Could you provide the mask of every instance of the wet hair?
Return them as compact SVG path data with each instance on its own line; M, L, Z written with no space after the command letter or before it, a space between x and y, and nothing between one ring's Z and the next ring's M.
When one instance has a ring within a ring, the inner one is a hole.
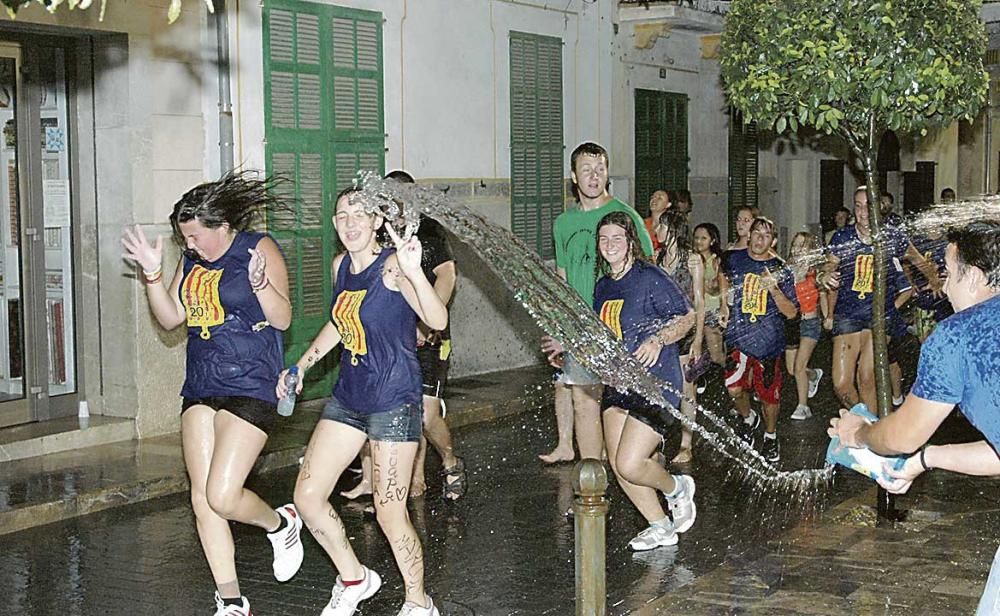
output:
M169 218L175 240L181 247L186 245L180 224L196 220L207 229L216 229L226 224L235 232L246 231L256 226L263 218L265 209L289 209L276 194L275 188L283 181L279 178L258 178L257 172L233 170L222 176L219 180L198 185L187 191L175 204Z
M987 279L987 283L991 288L1000 290L1000 222L992 221L975 221L963 227L950 229L947 234L947 241L956 246L956 251L959 278L964 277L969 266L976 267L982 271Z
M597 157L603 157L606 167L610 168L610 160L607 150L602 146L593 142L584 142L575 148L571 154L570 161L570 166L571 172L575 173L576 169L575 165L579 157L586 155ZM576 182L571 182L571 191L575 199L579 202L579 190ZM605 190L610 189L610 177L605 186Z
M691 244L688 230L687 215L677 210L670 209L665 211L659 216L658 225L664 225L668 230L668 234L656 256L656 264L662 268L668 248L675 248L675 254L679 263L686 262L691 249Z
M707 223L701 223L694 227L692 235L700 229L704 229L708 234L710 238L710 251L721 259L724 253L721 243L721 235L717 226L712 223L705 222Z
M676 191L676 198L678 202L684 202L688 204L690 209L693 209L694 205L691 195L690 191L686 189L681 189Z
M401 183L414 184L415 180L411 174L403 170L392 170L384 176L384 179L391 179Z
M606 261L600 253L600 230L607 225L615 225L621 227L625 232L629 246L629 250L634 264L644 263L645 257L634 221L626 212L615 211L603 216L596 227L595 242L595 248L597 256L595 263L595 278L610 274L610 269Z
M947 187L941 190L940 197L941 202L946 199L956 200L956 194L953 188Z
M805 247L807 251L817 251L821 245L818 237L812 233L805 231L800 231L795 234L789 243L787 256L790 261L792 258L792 248L797 238L801 237L805 239Z
M751 224L749 231L751 235L755 229L762 227L766 227L767 231L771 234L773 240L777 240L776 227L774 222L767 218L762 216L757 216Z

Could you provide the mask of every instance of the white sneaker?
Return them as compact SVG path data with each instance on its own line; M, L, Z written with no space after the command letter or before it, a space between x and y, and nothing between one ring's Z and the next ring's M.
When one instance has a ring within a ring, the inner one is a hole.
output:
M678 544L678 537L672 526L663 526L659 524L652 524L642 531L629 542L628 546L632 551L639 552L650 550L660 547L671 546Z
M814 377L809 379L808 398L812 398L816 395L821 380L824 374L823 370L816 367L813 371Z
M246 596L241 597L243 603L239 605L225 605L218 592L216 592L214 596L217 608L214 616L253 616Z
M675 532L682 533L690 529L696 518L696 506L694 501L695 489L695 483L690 475L676 475L672 475L680 488L680 493L674 497L667 496L667 503L671 513Z
M813 415L809 406L801 405L797 405L796 410L791 414L791 419L796 420L804 420L808 419Z
M303 548L300 536L302 525L302 520L293 504L288 504L274 510L286 521L285 527L278 531L267 534L273 548L273 569L274 577L280 582L288 581L297 573L303 561Z
M440 616L439 612L428 595L424 595L429 607L422 607L412 602L405 602L397 616Z
M344 586L339 574L331 593L331 599L322 612L320 616L353 616L360 602L371 597L380 589L382 583L380 575L364 566L364 578L361 583L350 586Z

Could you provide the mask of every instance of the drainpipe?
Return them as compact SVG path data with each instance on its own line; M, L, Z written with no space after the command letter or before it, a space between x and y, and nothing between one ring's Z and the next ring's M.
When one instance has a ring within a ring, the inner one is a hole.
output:
M991 195L992 133L994 89L994 81L991 75L986 108L985 119L985 140L984 163L984 178L983 195Z
M217 63L219 123L219 137L220 175L232 170L234 166L234 134L230 80L229 28L225 0L216 0L216 7L212 17L215 26L217 43Z

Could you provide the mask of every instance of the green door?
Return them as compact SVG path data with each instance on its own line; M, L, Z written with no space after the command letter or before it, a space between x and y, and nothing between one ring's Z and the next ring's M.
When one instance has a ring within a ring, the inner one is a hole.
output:
M384 172L384 143L381 14L308 2L284 0L266 0L263 10L265 130L265 161L267 173L287 180L278 189L289 207L268 212L266 225L285 253L289 272L289 288L293 310L292 324L285 335L285 364L296 361L328 320L332 289L330 263L339 249L332 219L335 195L348 184L360 168ZM333 352L307 374L303 399L312 399L330 394L338 352Z
M687 188L688 170L688 98L685 94L636 89L635 94L635 208L644 216L649 216L649 199L655 190L678 190Z

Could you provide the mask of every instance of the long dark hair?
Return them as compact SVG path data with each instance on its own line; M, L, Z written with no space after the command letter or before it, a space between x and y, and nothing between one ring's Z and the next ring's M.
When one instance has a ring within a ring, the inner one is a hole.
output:
M634 221L626 212L616 211L603 216L596 228L595 239L595 249L596 253L595 266L595 278L610 274L611 270L606 261L600 253L600 244L599 233L604 226L613 225L621 227L625 232L634 266L643 263L645 257Z
M691 247L690 239L688 233L687 218L686 214L678 210L670 209L665 211L659 216L658 225L666 226L669 232L656 257L656 265L662 267L669 248L675 248L677 263L686 263Z
M710 250L721 262L724 252L722 247L720 231L717 226L712 223L705 222L698 224L694 229L692 234L703 228L710 237Z
M182 248L186 243L179 224L196 220L206 228L215 229L227 224L236 232L246 231L256 226L263 218L265 209L288 209L277 195L275 188L283 181L279 178L258 178L255 171L233 171L227 173L218 180L201 184L187 191L175 204L169 219L173 230L173 238Z

